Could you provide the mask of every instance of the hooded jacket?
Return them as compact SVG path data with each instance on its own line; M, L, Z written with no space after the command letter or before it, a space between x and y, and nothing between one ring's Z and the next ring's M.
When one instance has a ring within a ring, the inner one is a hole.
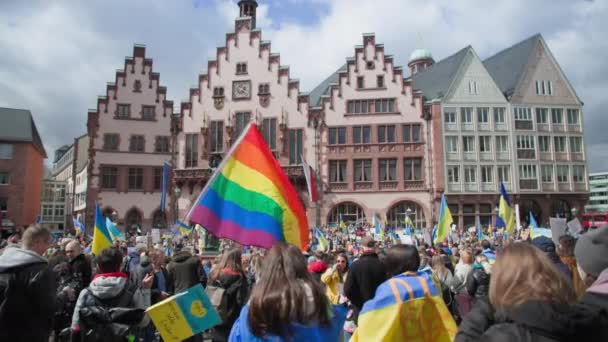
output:
M473 264L473 270L466 280L466 288L469 295L477 300L483 299L487 299L489 294L490 281L489 264L485 265L479 264Z
M73 314L71 328L76 331L80 329L80 309L82 308L96 305L94 299L90 296L92 295L102 300L107 300L120 296L129 284L127 275L119 272L117 273L109 273L96 275L88 287L80 292ZM151 304L150 295L150 290L138 288L134 293L132 300L129 306L131 308L139 308L146 309ZM149 318L146 314L138 326L143 327L149 323Z
M182 251L175 254L172 260L167 266L167 270L169 274L170 280L174 286L175 293L181 292L200 283L206 288L207 279L206 274L201 270L200 260L189 252L185 251Z
M0 273L10 273L14 275L14 286L7 294L1 294L7 296L6 308L0 319L0 340L15 341L48 341L48 337L52 328L52 321L56 306L56 284L54 274L48 265L47 259L32 251L20 248L12 247L6 249L0 258Z
M382 283L387 279L386 269L384 265L380 260L377 254L373 252L364 252L359 259L354 262L350 267L349 274L345 281L343 290L345 295L352 303L354 310L354 315L355 323L358 319L358 315L363 306L366 301L373 298L378 287Z

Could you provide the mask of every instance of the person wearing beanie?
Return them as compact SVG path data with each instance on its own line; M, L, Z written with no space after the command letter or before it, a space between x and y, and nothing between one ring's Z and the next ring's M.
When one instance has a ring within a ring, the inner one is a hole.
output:
M588 286L587 290L581 299L581 303L601 307L608 311L608 229L597 229L596 231L590 232L581 236L576 244L574 252L577 263L579 273L583 281Z
M554 264L567 278L569 282L572 282L572 275L570 269L562 262L557 254L554 242L553 243L552 239L545 236L540 236L532 239L532 245L536 247L545 253Z

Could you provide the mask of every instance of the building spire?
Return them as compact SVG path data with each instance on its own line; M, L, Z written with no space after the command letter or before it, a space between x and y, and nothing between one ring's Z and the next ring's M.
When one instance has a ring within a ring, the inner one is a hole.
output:
M239 17L251 17L252 19L252 29L256 29L256 12L258 5L257 1L255 0L239 0L238 4L240 11Z

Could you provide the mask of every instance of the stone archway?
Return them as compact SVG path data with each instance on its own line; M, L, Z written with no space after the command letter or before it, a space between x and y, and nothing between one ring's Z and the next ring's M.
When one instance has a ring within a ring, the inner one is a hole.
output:
M523 227L528 227L530 220L530 214L532 214L537 223L541 226L544 224L542 213L542 209L540 205L534 200L529 199L519 200L519 207L520 219Z
M404 200L396 203L387 211L386 216L386 221L390 224L405 227L405 220L406 216L408 216L416 229L422 229L426 228L427 224L423 208L415 202L411 201Z
M125 217L125 230L132 232L136 232L139 230L141 230L143 221L143 216L140 210L135 207L129 209L126 214Z
M571 208L570 204L566 201L561 199L556 199L552 201L551 208L551 217L569 218L571 214Z
M338 224L341 218L346 223L351 222L355 222L366 217L364 209L359 205L353 202L341 202L334 206L330 212L328 216L327 222L331 224L332 223Z
M157 209L153 214L152 217L152 228L155 228L162 229L167 227L166 220L166 212L164 213L159 210L161 209Z

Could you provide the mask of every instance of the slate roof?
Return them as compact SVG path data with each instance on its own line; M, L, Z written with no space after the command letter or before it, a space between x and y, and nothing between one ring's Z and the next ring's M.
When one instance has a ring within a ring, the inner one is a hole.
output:
M469 45L450 56L445 58L434 64L425 70L412 75L412 81L414 89L422 91L424 97L428 100L442 98L447 92L459 68L462 64L471 46Z
M46 152L30 111L29 110L21 109L6 108L0 107L0 141L17 142L31 142L40 152L46 159L47 156Z
M339 73L347 70L347 64L345 64L336 71L312 90L309 95L310 103L310 107L317 107L321 105L321 99L322 95L329 95L330 85L333 83L338 83L339 79Z
M503 93L508 97L512 95L519 80L522 76L526 69L530 56L541 37L542 36L538 33L486 59L483 63L490 74Z

